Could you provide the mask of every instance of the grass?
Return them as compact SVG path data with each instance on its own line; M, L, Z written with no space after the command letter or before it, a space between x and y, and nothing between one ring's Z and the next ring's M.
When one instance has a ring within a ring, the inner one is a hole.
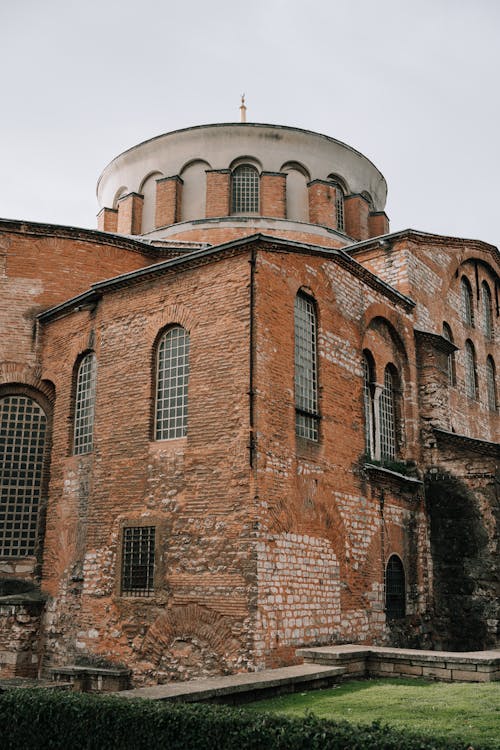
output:
M375 679L350 681L330 689L291 694L247 704L246 709L253 712L269 712L298 717L312 711L318 717L337 720L344 719L357 724L369 724L376 720L397 728L465 742L464 747L468 744L491 748L500 749L500 683L455 683L451 684L412 679Z

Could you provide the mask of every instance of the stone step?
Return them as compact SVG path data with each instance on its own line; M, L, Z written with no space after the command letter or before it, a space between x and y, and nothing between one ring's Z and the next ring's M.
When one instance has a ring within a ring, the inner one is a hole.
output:
M340 667L329 667L321 665L303 664L294 666L206 679L171 683L151 687L134 689L118 693L120 696L133 699L138 698L147 698L152 700L194 702L208 702L236 704L265 697L304 690L328 687L341 680L345 670Z

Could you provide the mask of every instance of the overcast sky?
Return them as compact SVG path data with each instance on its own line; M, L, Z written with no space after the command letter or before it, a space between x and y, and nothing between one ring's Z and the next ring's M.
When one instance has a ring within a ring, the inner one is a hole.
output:
M387 209L393 231L408 227L441 234L477 238L500 246L500 0L293 0L183 0L0 0L0 76L1 80L0 217L96 228L95 184L103 168L118 153L143 140L168 131L197 124L238 121L240 93L246 92L249 121L290 125L321 132L345 142L367 155L385 175L389 189Z

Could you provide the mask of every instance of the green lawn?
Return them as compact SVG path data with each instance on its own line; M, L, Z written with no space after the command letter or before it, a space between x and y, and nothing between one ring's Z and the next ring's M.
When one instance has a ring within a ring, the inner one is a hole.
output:
M293 716L302 716L309 710L319 717L337 720L344 719L354 723L370 723L377 721L397 728L460 740L464 742L490 748L500 748L500 683L471 684L467 683L455 683L451 684L412 679L375 679L350 681L330 689L293 694L247 704L247 710L255 712L265 711Z

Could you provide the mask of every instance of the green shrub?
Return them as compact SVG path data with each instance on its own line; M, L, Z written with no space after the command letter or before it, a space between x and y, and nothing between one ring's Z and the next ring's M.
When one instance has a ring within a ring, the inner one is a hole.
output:
M238 709L212 705L163 703L155 701L125 699L115 696L104 696L39 690L13 690L0 695L1 750L28 750L32 748L47 750L143 750L284 750L445 750L465 750L463 744L408 735L376 723L368 727L357 727L344 722L325 721L309 714L305 719L288 718L265 714L250 714Z

